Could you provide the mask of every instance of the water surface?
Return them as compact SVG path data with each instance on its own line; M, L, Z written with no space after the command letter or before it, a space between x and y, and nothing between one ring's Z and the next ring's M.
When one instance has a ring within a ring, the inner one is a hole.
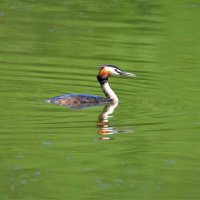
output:
M199 39L200 5L198 1L165 2L159 1L89 1L51 1L45 2L14 0L0 2L0 54L0 89L1 99L0 160L0 199L9 199L138 199L199 199L200 157L199 143L200 117L199 106L200 98L199 94L200 78L199 62L200 43ZM96 79L98 71L97 65L106 63L114 64L125 70L136 74L138 78L110 78L110 84L119 97L120 102L109 116L102 116L106 109L102 106L85 109L74 110L45 103L45 99L68 93L81 93L103 95ZM103 135L101 131L106 132L111 134Z

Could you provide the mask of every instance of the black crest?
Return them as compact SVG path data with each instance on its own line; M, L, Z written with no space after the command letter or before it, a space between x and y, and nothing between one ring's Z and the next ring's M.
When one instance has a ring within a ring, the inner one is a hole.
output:
M117 66L110 64L105 64L97 66L100 68L106 67L110 67L115 68L120 70Z

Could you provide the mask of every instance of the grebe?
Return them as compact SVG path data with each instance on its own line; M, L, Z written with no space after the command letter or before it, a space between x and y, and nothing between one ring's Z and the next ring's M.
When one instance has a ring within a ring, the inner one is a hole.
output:
M117 96L114 92L110 87L108 83L108 79L111 75L120 76L134 76L136 75L128 72L122 71L118 68L119 67L113 65L107 64L108 65L103 65L99 66L100 70L98 75L97 78L104 93L106 97L107 98L94 95L84 94L68 94L60 96L57 96L46 101L57 105L67 106L73 108L80 108L93 106L98 105L102 105L112 103L116 103L119 101Z

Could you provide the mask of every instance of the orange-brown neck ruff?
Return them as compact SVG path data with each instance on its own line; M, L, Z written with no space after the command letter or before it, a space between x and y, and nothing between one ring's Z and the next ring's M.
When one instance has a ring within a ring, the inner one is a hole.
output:
M100 70L99 75L100 76L105 77L109 77L111 74L111 72L109 71L104 67Z

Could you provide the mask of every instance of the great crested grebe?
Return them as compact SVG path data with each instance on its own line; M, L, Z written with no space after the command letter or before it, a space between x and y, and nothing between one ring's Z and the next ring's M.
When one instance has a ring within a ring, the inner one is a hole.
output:
M136 75L128 72L122 71L118 68L119 67L113 65L107 64L108 65L103 65L99 66L100 70L96 80L98 80L103 91L107 98L94 95L84 94L68 94L60 96L57 96L48 100L47 101L47 102L59 105L71 107L77 107L79 108L92 106L99 105L107 103L116 103L119 101L117 96L114 92L110 87L108 83L108 79L111 75L120 76L134 76Z

